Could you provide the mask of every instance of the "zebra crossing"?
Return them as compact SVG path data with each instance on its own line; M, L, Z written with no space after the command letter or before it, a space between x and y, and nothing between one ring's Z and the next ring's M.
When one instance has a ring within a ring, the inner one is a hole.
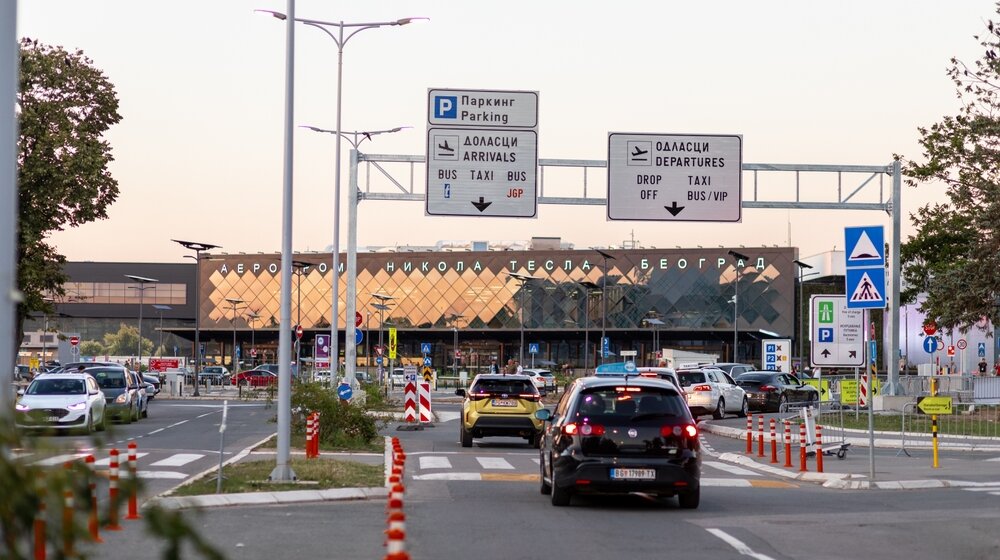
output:
M187 466L207 457L207 454L195 453L151 452L136 452L138 478L173 479L182 480L188 478L189 474L172 470L147 470L146 468L166 469L170 468L175 469ZM69 462L83 461L88 455L95 455L94 468L100 471L109 469L111 460L107 450L79 449L70 453L61 453L54 455L44 455L30 450L15 450L13 454L15 459L24 461L34 466L43 467L57 467ZM127 469L128 452L122 452L119 457L121 469ZM101 455L105 456L97 459Z
M989 482L963 487L963 491L986 493L996 496L1000 496L1000 482Z

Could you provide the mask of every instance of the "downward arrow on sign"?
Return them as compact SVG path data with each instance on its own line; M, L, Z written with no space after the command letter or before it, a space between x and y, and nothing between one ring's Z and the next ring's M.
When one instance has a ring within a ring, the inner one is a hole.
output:
M676 201L673 201L671 206L663 206L667 211L671 213L672 216L676 216L686 207L682 206L678 206Z
M493 203L491 202L484 202L484 197L480 196L478 202L472 200L471 202L481 213Z

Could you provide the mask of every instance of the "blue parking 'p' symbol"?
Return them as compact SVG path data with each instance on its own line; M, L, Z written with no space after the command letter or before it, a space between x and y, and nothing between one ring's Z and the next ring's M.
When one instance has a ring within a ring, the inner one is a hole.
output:
M819 340L821 342L833 342L833 328L818 328Z
M457 118L457 97L453 96L435 96L434 101L434 118L442 118L453 119Z
M776 355L772 354L767 354L766 357L766 362L769 363L776 363Z

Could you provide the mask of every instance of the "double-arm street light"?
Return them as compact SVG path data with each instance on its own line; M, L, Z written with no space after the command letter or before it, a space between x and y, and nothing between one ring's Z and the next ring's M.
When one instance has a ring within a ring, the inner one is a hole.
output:
M232 315L231 324L233 332L233 345L231 366L234 372L238 372L238 360L237 343L236 326L235 322L237 314L237 309L242 306L245 302L243 299L237 298L225 298L225 301L231 305Z
M194 297L195 335L194 344L195 362L194 379L198 381L202 359L200 343L200 317L201 313L200 304L200 256L202 252L220 248L219 246L206 243L194 242L172 239L172 241L179 244L185 248L195 252L196 267L195 271L194 288ZM196 382L194 386L194 391L193 396L200 396L198 383Z
M137 356L136 371L141 371L141 353L143 337L142 336L142 311L144 291L154 287L146 284L156 283L160 280L133 275L125 275L125 277L139 284L138 286L129 286L129 289L135 289L139 291L140 297L139 302L138 325L138 335Z
M384 363L386 359L383 343L384 312L390 309L389 303L395 298L392 296L379 293L376 293L371 296L378 300L378 303L371 304L371 307L379 311L379 340L378 344L380 351L381 362L378 367L379 378L379 382L383 383Z
M658 365L658 359L656 356L660 350L658 342L658 328L666 324L664 322L654 315L649 316L642 321L651 327L653 336L652 339L652 348L654 357L657 361L655 365Z
M154 304L153 307L155 309L159 312L159 317L160 321L159 330L160 334L159 339L159 348L157 349L159 357L162 357L163 341L163 313L166 311L172 310L172 307L168 305Z
M792 261L798 266L799 276L799 294L798 315L799 315L797 336L798 340L798 352L800 363L800 370L804 370L806 366L804 359L804 355L803 351L804 345L803 327L804 313L803 288L804 270L813 268L812 266L803 262L798 260Z
M306 269L314 265L311 263L296 260L292 260L293 273L297 278L297 302L296 307L297 311L296 328L301 327L301 281ZM296 375L301 374L301 338L297 337L295 343L295 371Z
M734 319L733 323L734 331L733 354L733 362L739 362L738 353L738 293L739 281L742 270L740 263L749 260L749 257L734 250L729 250L728 254L736 259L735 268L736 272L734 292L733 302L734 308Z
M519 364L524 365L524 330L526 318L525 315L525 306L524 297L526 284L530 281L540 279L530 275L513 272L506 273L509 277L519 281L520 303L520 337L519 360Z
M605 357L606 329L607 307L607 296L606 292L608 275L608 260L615 260L614 256L602 250L593 248L603 259L603 273L601 287L602 309L602 319L600 351L602 365ZM608 340L608 347L610 345Z

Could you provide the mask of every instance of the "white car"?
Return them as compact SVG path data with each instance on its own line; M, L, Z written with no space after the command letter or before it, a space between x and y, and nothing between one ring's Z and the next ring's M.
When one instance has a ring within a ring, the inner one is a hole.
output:
M539 391L547 391L556 389L557 383L554 375L550 370L537 368L522 369L522 374L529 376Z
M659 367L643 366L636 369L642 377L655 377L669 381L675 385L679 389L683 390L681 383L675 370L670 367Z
M89 433L95 430L102 431L106 428L107 420L105 413L105 396L92 375L81 373L54 373L36 377L20 395L15 406L15 423L17 427L24 429L80 430Z
M749 401L743 388L739 387L731 377L722 370L709 367L687 369L680 369L676 372L687 399L689 408L694 416L711 413L714 419L722 419L728 413L734 413L741 417L747 416Z

